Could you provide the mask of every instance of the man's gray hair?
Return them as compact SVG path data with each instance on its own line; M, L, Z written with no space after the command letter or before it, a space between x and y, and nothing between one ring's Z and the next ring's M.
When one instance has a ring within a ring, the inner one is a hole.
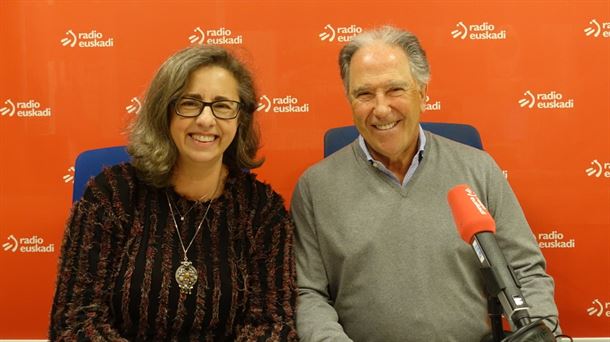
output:
M390 26L385 26L372 30L366 31L356 36L346 45L341 50L339 54L339 61L340 71L346 93L349 95L349 77L350 65L352 57L360 48L375 42L380 42L399 47L404 51L409 61L411 72L420 87L427 85L430 79L430 73L429 66L426 55L417 38L413 33Z

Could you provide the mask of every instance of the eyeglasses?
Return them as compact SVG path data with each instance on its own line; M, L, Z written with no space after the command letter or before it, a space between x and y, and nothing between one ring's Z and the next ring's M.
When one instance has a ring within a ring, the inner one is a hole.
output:
M213 116L219 119L227 120L236 118L239 112L241 104L240 102L229 100L221 100L209 102L202 101L194 98L183 97L176 100L174 106L176 114L183 117L198 117L208 105L211 109Z

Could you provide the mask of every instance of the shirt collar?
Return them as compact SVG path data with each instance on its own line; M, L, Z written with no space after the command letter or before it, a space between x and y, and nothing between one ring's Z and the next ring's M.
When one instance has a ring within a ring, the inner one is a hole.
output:
M418 163L422 160L424 154L424 150L426 142L426 137L422 128L420 124L419 127L419 140L418 138L419 143L418 150L416 154ZM376 163L374 162L381 163L375 160L372 156L365 142L363 137L359 134L358 138L358 142L361 149L365 155L367 160L371 163Z

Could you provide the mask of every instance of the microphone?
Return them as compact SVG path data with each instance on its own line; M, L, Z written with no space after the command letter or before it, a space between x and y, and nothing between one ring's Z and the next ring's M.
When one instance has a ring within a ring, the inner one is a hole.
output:
M448 201L460 236L465 242L471 245L480 263L487 294L498 299L501 305L506 318L510 320L518 329L527 327L528 332L532 328L528 305L520 289L521 285L511 266L507 261L495 238L496 225L494 220L476 194L468 185L463 184L453 187L448 193ZM542 339L534 339L530 341L555 341L553 334L541 321L535 322L535 330L527 334L531 338L538 336Z

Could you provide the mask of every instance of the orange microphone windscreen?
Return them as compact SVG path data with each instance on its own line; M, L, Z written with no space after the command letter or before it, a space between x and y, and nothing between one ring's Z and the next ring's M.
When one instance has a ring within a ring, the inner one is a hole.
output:
M485 231L495 233L496 228L494 219L491 216L474 191L467 184L461 184L454 187L449 191L447 197L459 234L466 243L470 244L475 234Z

